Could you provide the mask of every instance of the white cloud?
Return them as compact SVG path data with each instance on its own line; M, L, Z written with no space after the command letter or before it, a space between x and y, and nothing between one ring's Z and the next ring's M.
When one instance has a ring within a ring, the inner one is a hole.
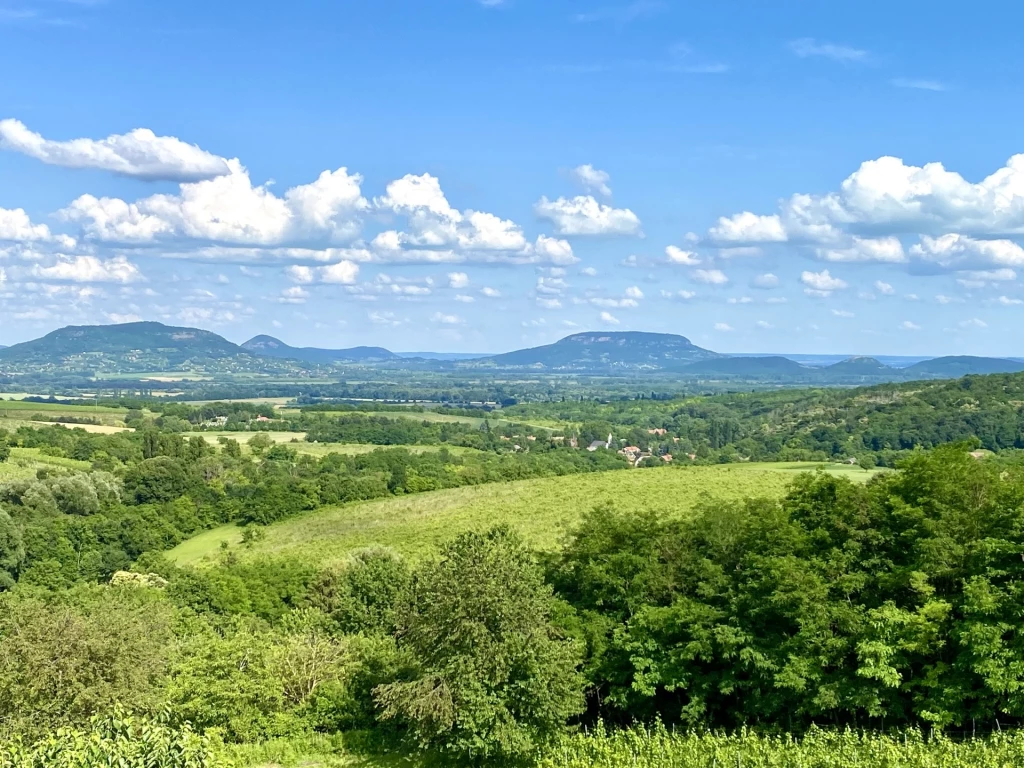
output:
M560 295L569 287L565 280L560 278L542 277L537 278L536 291L539 293L551 295Z
M892 285L883 281L879 280L874 283L874 285L877 291L883 295L893 295L895 291Z
M937 237L922 236L919 243L911 247L911 253L915 258L951 269L967 269L973 266L1024 266L1024 248L1009 239L977 239L955 233L951 233ZM1024 206L1024 194L1020 203ZM1024 184L1024 174L1020 180Z
M714 324L714 330L720 332L730 332L734 330L729 324L723 322L719 322Z
M143 319L140 315L132 313L121 313L111 312L104 315L109 322L115 324L122 324L139 322Z
M556 232L561 235L631 235L640 234L640 220L631 210L614 208L599 202L592 196L575 196L570 199L561 197L553 201L544 196L533 207L538 218L549 220L553 223Z
M397 326L402 324L406 321L397 317L394 313L385 311L386 312L370 312L367 316L371 323L388 326Z
M865 162L839 185L839 190L822 195L796 194L781 203L779 214L761 215L745 212L720 219L707 235L712 240L731 242L811 242L840 252L856 245L857 233L869 229L879 238L898 237L912 231L934 239L947 234L990 237L1024 233L1024 155L1015 155L1002 167L976 184L936 162L920 166L907 165L900 158L887 156ZM1004 242L985 246L953 240L936 244L923 240L920 256L942 255L946 251L976 251L997 259L997 253L1012 251ZM895 247L886 246L882 253L891 253Z
M673 292L672 291L662 290L661 295L663 298L687 301L693 298L697 295L696 292L685 290L681 290Z
M484 286L479 292L486 297L491 298L497 298L501 296L500 291L491 287Z
M639 306L636 300L629 298L618 299L614 298L598 297L592 297L588 299L589 303L595 306L609 308L635 308Z
M471 210L460 211L452 207L443 192L438 179L430 174L416 175L409 174L388 184L385 195L374 200L376 207L406 216L408 221L409 233L387 233L391 243L424 247L438 247L451 246L466 250L522 251L529 246L520 227L513 222L488 213Z
M980 329L987 328L989 324L978 318L970 318L959 323L959 326L963 328L971 328Z
M606 172L595 168L590 164L584 164L573 169L570 174L575 181L587 192L596 192L606 196L611 196L612 191L609 185L610 179L610 175Z
M285 271L287 275L293 282L303 284L308 284L313 282L315 278L314 272L311 267L302 265L293 265L288 267Z
M37 278L55 280L89 283L120 283L125 284L140 281L143 277L137 266L129 261L123 256L118 256L105 260L92 256L65 257L61 256L54 265L46 267L35 265L32 269L32 275Z
M292 286L282 290L280 295L277 300L281 303L296 304L304 303L310 294L300 286Z
M536 302L540 307L547 309L562 309L562 304L560 300L556 298L549 298L537 297Z
M921 330L921 326L911 321L907 320L902 322L899 326L900 330L916 331Z
M946 86L942 83L936 80L907 78L896 78L890 82L895 87L930 91L937 92L946 91Z
M471 303L475 302L474 297L468 295L460 294L455 295L455 301L463 303Z
M468 275L462 272L453 272L448 273L449 285L450 288L460 289L465 288L469 285L470 281Z
M358 214L368 205L360 193L361 175L348 173L346 168L323 172L316 181L288 189L282 198L275 196L267 185L253 186L247 170L236 160L230 160L230 173L212 179L179 185L179 194L158 194L130 203L117 198L97 198L91 195L82 195L60 213L65 220L81 223L85 235L94 240L134 243L150 243L178 239L261 245L273 245L313 237L346 238L358 231Z
M1008 297L1004 295L1002 295L995 299L994 302L1004 306L1015 306L1019 305L1024 304L1024 302L1020 299Z
M8 241L21 243L30 242L54 242L66 248L74 248L76 243L74 239L63 235L54 235L45 224L33 224L24 209L8 209L0 208L0 241Z
M720 217L716 225L709 230L709 239L718 242L760 243L767 242L785 242L788 238L786 231L779 216L774 214L763 216L748 212L743 212L727 217Z
M805 293L818 296L828 296L834 291L844 289L848 287L848 283L841 279L832 276L828 270L824 270L818 273L807 271L801 273L801 282L806 286Z
M696 269L691 274L691 278L697 282L712 285L724 285L728 283L729 279L721 270L715 269Z
M765 273L754 278L752 282L753 287L765 290L772 289L778 286L780 281L778 277L771 273Z
M819 41L812 38L802 38L789 42L789 48L799 58L822 57L845 63L854 62L861 62L867 60L869 56L868 51L845 45Z
M580 270L580 274L586 276L591 277L595 277L598 273L596 269L592 267L587 267Z
M320 267L313 267L302 265L293 265L286 268L285 272L289 279L298 284L308 284L316 282L322 283L351 285L355 282L359 272L359 266L351 261L341 261L334 264Z
M838 262L868 262L901 263L907 260L900 240L893 236L878 238L863 238L855 236L844 247L836 248L820 248L816 249L817 256L825 261Z
M762 320L758 320L755 324L759 329L769 330L775 328L772 324L766 321Z
M738 297L729 297L726 303L735 305L740 304L748 304L753 303L753 299L748 296L742 296Z
M344 260L333 264L318 268L319 277L321 282L331 284L353 284L358 276L359 270L359 266L353 262Z
M633 299L644 299L644 294L638 286L629 286L625 291L626 297Z
M555 264L563 264L568 265L577 263L579 259L574 255L570 243L565 240L539 235L533 248L540 259Z
M447 314L439 312L435 312L431 319L436 323L447 325L454 325L463 324L463 319L456 315Z
M701 260L695 252L682 249L673 245L666 246L665 252L669 263L686 266L695 266L700 264Z
M844 318L852 318L856 315L854 313L846 310L833 309L831 312L834 316Z
M600 312L600 319L602 323L613 325L619 325L620 321L614 316L606 311Z
M17 119L0 120L0 148L19 152L51 165L82 169L97 169L140 179L191 182L210 179L232 172L228 161L174 137L158 136L149 129L136 129L122 135L112 135L100 140L82 138L65 141L50 140L30 130Z

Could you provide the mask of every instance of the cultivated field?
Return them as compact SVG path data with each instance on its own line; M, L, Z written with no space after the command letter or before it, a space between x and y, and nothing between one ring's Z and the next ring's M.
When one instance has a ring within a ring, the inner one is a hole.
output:
M257 431L237 432L222 432L209 431L184 433L183 437L200 437L217 446L221 437L237 440L244 447L256 434L268 434L275 443L285 444L299 453L317 456L322 456L332 453L352 455L367 453L377 450L399 448L415 453L437 452L446 447L452 455L461 455L477 452L477 449L458 446L434 445L386 445L355 443L312 443L305 440L305 432L261 432Z
M171 550L170 555L179 564L196 563L215 557L226 541L241 558L276 554L321 564L341 560L354 549L382 544L414 558L433 552L440 543L467 529L482 529L498 523L510 523L539 548L554 548L565 531L587 510L606 503L618 509L637 512L651 510L670 515L684 515L703 499L734 499L762 495L782 495L792 476L819 467L814 464L737 464L706 467L671 467L574 475L452 489L333 507L269 526L264 539L250 548L232 547L241 541L241 528L227 525L202 533ZM828 467L828 471L859 480L867 480L872 474L856 468Z

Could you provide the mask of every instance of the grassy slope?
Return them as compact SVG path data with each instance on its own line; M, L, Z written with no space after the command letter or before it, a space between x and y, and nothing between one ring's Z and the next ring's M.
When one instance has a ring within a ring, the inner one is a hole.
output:
M265 539L251 547L234 549L241 558L264 555L293 557L320 564L341 560L354 549L374 545L387 545L413 558L434 552L438 544L467 529L481 529L503 521L512 524L536 546L553 549L562 534L587 510L605 502L630 511L654 510L668 514L684 514L706 494L715 499L781 494L794 474L816 468L814 464L735 464L709 467L672 467L566 476L453 489L329 508L270 526ZM235 526L224 526L202 533L171 550L170 557L180 564L198 563L216 556L225 540L232 547L240 542L242 530ZM864 481L872 474L856 468L830 467L829 471Z
M452 455L463 455L467 453L478 453L478 449L456 446L434 445L387 445L347 443L311 443L305 441L305 432L247 432L208 431L183 433L183 437L189 438L199 436L214 445L218 445L218 439L222 437L236 440L244 447L256 434L267 434L277 443L285 444L299 453L322 456L332 453L352 455L367 453L380 449L402 448L414 453L421 453L439 451L446 447Z

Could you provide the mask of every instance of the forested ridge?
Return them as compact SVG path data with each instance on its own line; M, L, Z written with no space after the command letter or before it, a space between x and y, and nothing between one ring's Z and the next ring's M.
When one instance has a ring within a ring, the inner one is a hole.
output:
M508 419L550 418L579 424L585 439L612 433L636 445L659 443L666 450L693 452L700 458L713 461L758 460L822 460L870 457L872 462L891 466L903 452L966 440L991 451L1024 448L1024 374L999 374L946 381L891 384L855 389L802 389L669 399L641 397L612 400L567 400L562 402L521 404L502 411ZM664 429L667 434L652 437L649 430Z

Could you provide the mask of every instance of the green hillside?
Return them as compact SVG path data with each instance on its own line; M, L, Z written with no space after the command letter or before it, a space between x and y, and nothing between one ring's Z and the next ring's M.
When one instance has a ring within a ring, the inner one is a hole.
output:
M780 495L796 473L816 470L822 465L791 463L695 467L674 467L568 476L460 488L329 508L268 526L265 538L251 546L239 547L243 530L236 526L224 526L199 534L172 549L169 556L179 564L193 564L218 557L223 541L242 559L273 555L319 565L342 560L353 550L371 546L386 546L413 558L434 552L440 543L465 530L482 530L501 522L509 523L540 548L554 549L563 533L586 511L606 504L623 511L657 511L672 515L684 514L704 497L738 499L759 495ZM855 467L827 466L828 472L864 482L874 474Z

